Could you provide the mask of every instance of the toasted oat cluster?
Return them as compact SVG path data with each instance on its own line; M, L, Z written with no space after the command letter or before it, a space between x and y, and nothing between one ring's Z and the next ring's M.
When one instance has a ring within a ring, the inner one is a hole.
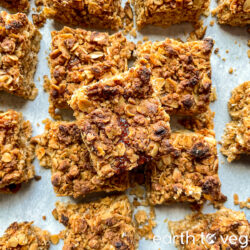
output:
M27 12L29 8L30 5L29 0L0 0L0 5L6 8L20 12Z
M44 13L46 17L51 18L63 23L72 25L89 26L103 28L110 28L116 30L124 26L123 25L122 19L124 15L120 0L94 0L90 1L84 0L45 0L45 6Z
M31 132L32 129L29 121L24 121L22 114L12 110L10 110L4 113L0 113L0 191L7 192L15 191L20 186L19 184L26 182L33 178L35 173L32 163L34 157L34 153L33 146L30 144Z
M225 208L223 208L216 212L217 213L205 214L198 213L191 215L187 216L184 220L172 222L169 222L169 228L172 236L175 236L175 243L177 248L183 250L196 250L233 249L249 249L250 243L249 244L250 228L249 223L246 218L244 212L240 212Z
M60 31L56 31L52 32L52 46L49 60L51 75L51 80L45 85L45 89L50 92L50 114L55 117L55 109L69 108L67 101L69 101L74 91L80 87L124 71L128 69L128 60L131 56L135 45L127 40L120 32L110 36L106 33L92 32L80 29L73 29L66 27Z
M242 84L235 88L232 92L232 96L229 101L228 106L229 112L231 117L233 121L232 121L226 125L225 132L222 138L222 145L221 152L226 156L228 161L230 162L234 160L239 158L243 154L250 154L250 81Z
M203 204L206 200L210 201L215 205L224 202L226 198L220 191L221 184L218 175L218 162L216 146L216 142L214 136L207 133L207 136L200 134L187 131L177 131L172 133L168 144L169 148L169 153L157 160L155 160L149 163L147 167L146 176L147 192L149 200L152 205L177 202L189 202L199 205Z
M165 41L157 42L153 42L149 41L143 44L138 46L136 53L137 59L136 64L143 65L149 65L152 70L152 76L155 90L157 92L163 106L168 113L182 115L195 115L206 112L209 106L211 91L211 72L210 57L213 46L213 39L206 39L202 41L189 42L185 43L170 39L166 39Z
M107 179L103 179L99 178L90 161L88 152L81 138L81 132L76 123L77 122L54 122L47 120L44 134L34 137L33 142L37 143L36 150L36 154L41 166L52 169L52 182L55 192L60 196L72 196L76 198L81 196L82 197L89 193L105 191L105 192L118 191L125 191L129 186L129 177L127 173Z
M0 249L3 250L22 250L26 249L33 250L48 250L50 247L50 235L48 231L44 231L37 227L33 226L33 222L24 222L20 223L14 222L8 227L3 236L4 237L0 237Z
M208 9L210 2L209 0L196 0L198 1L192 0L132 0L135 7L136 15L136 22L139 29L149 24L161 26L166 27L175 24L183 22L191 22L193 23L198 21L201 15L205 13Z
M170 135L169 117L162 107L158 99L153 95L155 94L152 87L150 70L145 67L137 67L115 76L81 88L74 93L70 102L71 106L75 112L74 114L79 122L79 126L82 132L83 139L89 151L93 165L99 175L106 178L118 173L130 170L165 152L166 150L166 141Z
M138 243L138 239L132 219L132 210L128 198L125 196L111 197L105 198L97 202L93 202L84 204L67 204L59 202L56 203L56 208L53 212L54 217L65 226L66 230L62 233L64 240L64 245L63 249L101 249L105 250L114 249L126 249L133 250L137 249Z
M221 24L228 24L232 26L242 26L249 25L250 23L250 1L248 0L219 0L218 6L215 11L217 15L218 21Z
M5 91L12 94L20 96L27 99L34 99L38 92L33 81L33 78L37 62L37 54L40 48L40 43L41 35L32 23L30 23L26 15L22 13L11 15L6 12L0 12L0 91Z

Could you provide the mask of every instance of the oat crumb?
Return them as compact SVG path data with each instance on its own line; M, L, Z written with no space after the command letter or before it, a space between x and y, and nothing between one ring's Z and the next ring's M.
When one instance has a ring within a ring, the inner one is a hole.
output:
M234 71L232 67L229 69L229 74L233 74Z

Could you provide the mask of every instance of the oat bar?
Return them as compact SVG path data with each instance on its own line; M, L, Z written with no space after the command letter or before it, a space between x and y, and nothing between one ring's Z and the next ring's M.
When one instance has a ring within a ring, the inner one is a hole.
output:
M14 191L20 184L28 181L34 177L35 172L32 163L34 156L34 147L30 144L31 132L32 129L29 121L24 121L22 114L12 110L10 110L4 113L0 113L0 191L2 188L3 191L8 192Z
M45 6L44 13L46 17L51 18L63 23L71 25L90 26L96 28L96 27L103 28L110 28L116 30L124 26L122 20L124 14L122 9L120 0L105 0L101 1L97 0L88 1L84 0L45 0Z
M124 71L128 69L128 61L131 56L134 45L133 43L128 41L120 32L110 36L106 33L92 32L80 29L73 29L66 27L59 31L52 31L52 46L49 60L51 75L51 80L45 85L45 89L50 93L50 114L55 117L55 109L58 108L60 109L69 108L67 101L69 101L74 91L80 87Z
M143 44L138 46L136 53L137 59L136 64L143 65L149 65L152 71L154 87L157 92L162 104L166 111L170 114L187 115L191 116L203 113L207 111L210 103L211 87L211 72L210 57L213 46L213 40L209 38L202 41L199 41L183 43L175 40L169 39L159 42L153 42L149 41Z
M0 15L0 82L0 91L5 91L12 94L20 96L27 99L34 99L37 94L37 89L33 81L33 78L37 62L37 56L40 46L41 35L32 23L30 23L26 15L22 13L11 15L6 12L1 12Z
M198 21L201 15L205 13L208 9L210 2L209 0L196 0L198 1L190 0L145 0L147 1L141 0L133 0L134 5L136 14L136 22L139 29L149 24L161 26L166 27L175 24L183 22L190 22L194 23Z
M175 244L178 249L183 250L199 250L232 249L249 249L250 243L249 245L250 228L249 223L246 218L244 212L240 212L225 208L223 208L218 211L214 213L208 214L197 213L192 215L187 216L184 220L179 221L175 221L169 222L169 228L171 233L174 238L175 235Z
M21 250L25 249L34 250L48 250L50 247L50 235L48 231L44 231L37 227L33 226L33 222L24 222L20 223L14 222L8 227L3 236L4 237L0 237L0 249L3 250Z
M107 197L97 202L93 202L84 204L67 204L59 202L56 203L56 208L53 212L53 214L57 220L63 224L66 228L63 234L64 238L64 245L63 249L101 249L105 250L116 249L126 249L133 250L137 249L138 243L138 238L136 234L135 227L132 221L132 210L129 202L127 196L120 196L116 197Z
M240 155L245 154L250 155L250 82L245 82L237 87L232 91L232 95L229 101L228 106L229 112L231 117L233 121L229 122L226 126L224 134L222 138L222 145L221 152L226 156L228 161L230 162L240 157Z
M216 205L226 200L226 198L220 191L221 184L218 175L218 162L216 146L216 142L213 133L211 134L204 135L183 130L184 131L177 131L172 133L168 143L169 147L169 153L157 160L150 162L147 167L146 176L147 195L151 204L154 205L166 203L185 202L193 203L199 205L203 204L207 200Z
M0 0L0 5L11 10L13 10L19 12L27 12L30 6L30 4L29 0Z
M72 196L75 198L84 196L89 193L105 191L105 192L120 191L125 191L129 186L129 177L128 173L124 173L118 176L114 176L109 179L102 179L97 176L96 172L91 164L89 157L89 154L82 140L80 130L75 122L53 122L47 119L45 126L44 134L34 137L33 142L37 143L36 150L36 154L40 162L40 165L44 167L51 168L52 172L52 183L55 191L58 196Z
M250 23L250 1L248 0L219 0L218 7L214 10L217 15L218 22L221 24L228 24L232 26L242 26L249 25Z
M145 67L132 68L128 71L117 75L111 78L105 79L88 86L84 86L76 91L72 97L70 104L79 123L82 133L83 139L89 151L93 165L99 175L106 178L118 173L130 170L146 162L152 158L164 153L165 149L165 141L169 138L170 132L169 117L162 107L158 99L154 97L154 93L151 82L151 71Z

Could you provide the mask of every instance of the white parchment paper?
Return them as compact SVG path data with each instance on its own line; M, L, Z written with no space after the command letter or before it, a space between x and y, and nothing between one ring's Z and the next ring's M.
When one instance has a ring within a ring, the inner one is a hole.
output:
M210 106L215 113L215 125L216 137L218 141L220 140L226 123L231 120L227 111L227 103L230 97L231 90L241 83L250 79L250 61L247 55L248 46L247 41L250 37L245 28L241 28L225 26L221 26L215 23L213 27L209 25L210 21L215 19L210 16L204 19L204 23L208 26L206 34L206 37L212 37L215 41L215 48L219 48L220 57L213 53L211 58L212 66L212 75L213 85L217 90L217 101ZM42 169L36 159L34 163L37 175L43 176L39 182L34 181L22 186L22 188L16 195L0 195L0 235L2 235L5 229L14 221L34 221L35 225L50 231L53 235L65 228L54 219L51 213L54 208L54 204L57 200L74 202L73 199L65 197L56 197L51 184L50 179L51 175L49 170ZM23 112L25 118L31 121L33 128L33 135L41 134L43 131L43 126L42 121L46 118L50 118L48 111L48 94L43 91L43 75L49 75L49 70L47 60L51 39L50 32L55 29L59 30L63 26L48 20L46 25L40 30L43 36L41 43L41 49L39 53L39 60L35 80L39 93L37 97L34 101L27 101L21 98L9 95L4 93L0 93L0 110L14 109ZM250 187L249 183L250 169L250 158L244 157L239 161L228 164L225 158L219 153L220 164L219 173L222 184L222 191L228 198L225 206L239 211L239 206L234 206L233 201L233 194L236 193L240 195L240 200L246 200L250 195ZM169 234L165 220L176 220L183 219L185 215L191 213L189 207L182 204L156 207L156 216L157 226L154 230L155 235L163 237ZM155 27L148 27L141 31L135 39L128 35L128 38L136 42L146 36L151 40L162 40L167 37L174 38L180 38L185 40L186 34L193 30L190 24L183 24L179 25L175 25L167 29ZM141 240L139 245L139 249L147 250L156 249L175 249L174 245L161 241L157 244L151 241ZM215 210L210 206L205 206L203 212L211 212ZM53 249L61 249L63 244L62 240L58 245L50 247ZM214 9L216 6L215 0L213 0L209 9ZM248 219L250 219L250 210L244 209ZM232 66L234 73L229 75L229 70ZM45 221L41 218L44 214L47 218ZM32 0L32 7L34 7L34 0ZM32 10L29 15L31 21ZM222 61L223 57L227 61ZM229 49L229 53L225 52Z

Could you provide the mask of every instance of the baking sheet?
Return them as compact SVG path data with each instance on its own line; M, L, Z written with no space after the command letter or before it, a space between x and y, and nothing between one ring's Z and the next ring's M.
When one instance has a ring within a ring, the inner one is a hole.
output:
M241 28L225 26L220 26L215 23L213 27L209 25L210 21L215 19L210 16L204 19L204 24L208 26L206 34L206 37L212 37L215 41L215 48L219 48L219 53L221 57L213 53L211 58L212 66L212 75L213 85L217 90L217 101L210 106L215 113L215 125L216 137L218 141L220 140L226 123L231 120L227 111L227 104L231 90L239 84L250 79L250 61L247 55L247 41L250 37L245 28ZM39 182L34 181L22 186L22 188L16 195L0 195L0 236L8 226L15 221L34 221L36 225L44 229L48 230L53 234L59 233L64 227L54 219L51 213L54 208L54 204L57 200L74 202L73 199L65 197L56 197L50 182L51 175L49 170L41 168L37 160L34 163L37 175L43 176ZM43 133L43 126L42 121L46 118L50 118L48 111L48 94L43 91L43 75L49 75L49 70L47 62L51 38L50 31L55 30L59 30L63 26L48 20L46 25L40 30L43 36L41 43L41 49L39 53L39 60L35 80L36 85L39 90L37 98L33 101L26 101L21 98L9 95L10 94L0 93L0 110L14 109L23 112L25 118L31 121L33 128L33 136ZM233 193L239 194L240 200L246 200L250 195L250 187L248 177L250 174L250 162L249 158L245 157L241 160L228 164L225 158L219 153L220 166L219 170L219 174L222 184L222 191L228 198L225 206L232 209L239 210L233 203ZM154 230L154 235L163 237L169 235L165 219L172 220L177 220L182 219L191 212L188 206L181 204L156 207L156 218L157 226ZM183 24L179 25L175 25L167 29L155 27L148 27L142 30L135 39L128 34L128 38L136 42L146 36L151 40L163 40L165 37L186 39L188 33L193 30L191 24ZM175 249L174 245L162 240L156 244L152 241L140 240L139 249ZM205 205L203 212L209 212L214 211L213 207ZM61 249L63 244L62 240L57 246L52 245L51 249ZM213 0L209 9L214 9L216 6L215 0ZM250 210L244 209L249 221L250 219ZM229 75L229 70L232 66L234 73ZM45 215L47 218L45 222L41 217ZM29 15L30 21L33 10ZM34 0L30 6L34 7ZM229 50L228 55L225 50ZM227 61L222 61L223 57ZM67 117L71 117L70 113Z

